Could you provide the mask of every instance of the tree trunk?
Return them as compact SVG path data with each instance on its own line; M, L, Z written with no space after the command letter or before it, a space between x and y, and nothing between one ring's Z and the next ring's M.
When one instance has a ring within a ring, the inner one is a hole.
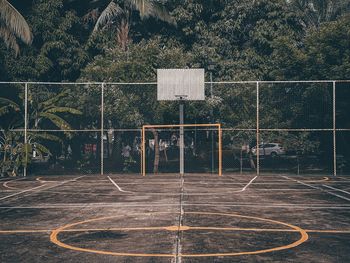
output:
M153 172L156 174L160 171L158 170L159 166L159 161L160 157L159 146L158 133L153 127L151 130L153 134L154 140L154 152L155 156L154 161L154 165Z
M256 169L256 166L254 162L252 153L250 153L249 156L250 163L251 169L255 169L254 170Z
M121 132L115 131L114 132L114 139L112 151L112 158L111 158L114 165L112 166L115 167L120 168L123 166L123 162L121 154L121 140L122 140L121 136Z
M3 161L3 165L1 173L1 176L5 176L6 164L6 157L7 157L6 155L7 151L6 146L7 146L5 142L4 147L4 152Z

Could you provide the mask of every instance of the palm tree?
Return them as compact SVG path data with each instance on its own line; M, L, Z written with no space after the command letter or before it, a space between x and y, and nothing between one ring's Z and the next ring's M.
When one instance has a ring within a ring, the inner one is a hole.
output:
M10 4L7 0L0 0L0 38L2 38L7 48L13 49L15 51L16 57L19 53L19 46L17 42L17 38L21 39L25 44L31 44L33 37L29 26L23 16L19 13L17 9Z
M103 10L102 12L99 11L100 7L92 10L87 16L91 19L96 21L94 26L93 33L94 34L100 30L107 28L114 27L116 30L116 41L125 51L130 41L130 37L129 35L133 11L138 11L140 16L141 20L146 19L152 17L156 18L168 23L172 24L176 24L175 20L171 17L167 10L160 4L153 0L109 0L107 6L106 5L106 1L101 0L97 2L101 5L99 6L106 6Z
M0 171L1 177L9 173L16 176L20 167L26 167L30 162L34 149L37 156L51 155L50 150L41 142L46 141L51 141L62 142L61 138L48 132L42 132L28 131L27 136L27 143L24 145L24 134L23 130L24 116L23 104L7 98L0 97L0 117L4 117L2 124L0 124L0 166L2 167ZM71 126L60 114L80 115L82 114L79 110L69 107L61 106L60 102L63 98L68 96L69 91L65 90L57 93L50 93L46 91L40 93L37 89L34 93L30 93L28 98L29 110L28 119L29 127L36 129L44 128L45 124L51 123L61 130L64 130L64 134L68 137L72 137ZM4 120L6 116L10 116L10 122ZM23 96L19 95L20 101L23 101ZM2 125L8 125L5 127Z
M338 18L338 17L347 13L350 11L350 0L289 0L287 1L292 9L292 10L297 12L301 14L304 18L302 24L306 27L310 26L316 28L323 22L327 22L332 21Z

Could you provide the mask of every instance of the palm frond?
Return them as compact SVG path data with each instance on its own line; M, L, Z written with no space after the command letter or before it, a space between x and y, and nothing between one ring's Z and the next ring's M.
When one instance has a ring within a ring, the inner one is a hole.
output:
M43 145L38 143L35 143L35 147L39 152L40 155L47 154L51 155L51 153L49 149Z
M45 133L30 132L29 134L28 132L28 136L31 138L36 139L41 139L53 141L59 142L63 142L62 141L59 137L45 132Z
M7 106L0 107L0 116L4 115L10 112L10 111L12 107L11 107L7 105Z
M46 112L42 112L37 115L40 117L41 117L45 118L49 120L59 128L63 130L70 130L71 128L71 127L68 122L67 122L62 118L54 114Z
M119 5L112 1L108 4L108 5L102 12L99 17L96 23L94 28L93 33L97 31L101 28L103 27L110 22L115 18L123 14L123 10Z
M9 107L13 108L15 111L19 111L20 109L19 105L13 101L9 99L1 97L0 98L0 104L2 104Z
M53 107L47 110L46 111L46 112L51 113L69 113L77 115L81 115L82 113L82 112L76 109L68 107Z
M19 53L19 46L16 40L16 38L14 34L7 28L3 27L0 26L0 38L2 38L3 39L5 44L8 49L13 49L16 55L16 57Z
M6 0L0 0L0 19L4 22L5 26L9 28L11 32L19 38L25 43L27 44L31 44L33 37L29 26L23 16Z
M66 90L63 91L51 98L50 98L47 100L40 103L39 104L39 108L41 107L45 107L44 108L48 106L51 106L57 102L60 101L61 98L63 98L68 95L69 92Z
M154 3L153 8L152 16L170 24L175 25L177 24L175 18L171 16L167 10L166 11L165 7L159 4L155 4Z
M140 12L141 19L142 18L146 18L152 15L154 7L154 3L152 1L146 0L128 0L124 1L126 2L134 9Z
M174 19L165 8L164 6L154 1L150 0L126 0L127 3L132 6L132 8L139 11L141 19L146 18L150 16L154 17L171 24L176 24L175 20Z

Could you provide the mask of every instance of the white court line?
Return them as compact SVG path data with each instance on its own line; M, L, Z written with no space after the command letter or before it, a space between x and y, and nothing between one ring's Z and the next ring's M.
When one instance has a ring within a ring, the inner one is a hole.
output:
M253 183L253 181L259 176L256 176L248 182L249 183L245 185L242 189L235 191L228 191L224 193L235 193L244 192L249 186L249 185ZM129 193L138 193L136 192L126 191L121 189L121 186L120 188L116 182L115 184L115 180L114 182L108 175L107 177L117 188L120 192ZM212 195L212 193L207 193L204 195ZM182 180L182 184L184 183ZM190 193L189 195L191 195Z
M317 189L323 192L325 192L329 194L345 200L350 201L350 199L345 197L328 191L323 189L306 183L296 180L293 179L286 176L281 176L284 178L295 181L299 183L312 188Z
M182 205L191 206L226 206L241 207L239 206L248 207L286 207L284 208L293 207L297 207L302 208L306 207L323 208L346 208L350 209L350 206L346 204L333 205L329 204L285 204L281 203L263 204L256 203L248 204L250 203L240 204L242 203L234 204L231 202L218 202L220 203L215 202L211 203L212 202L207 202L203 203L185 203ZM20 206L17 208L41 208L46 207L55 208L60 207L64 208L71 207L104 207L102 206L111 207L117 207L142 206L140 207L147 206L151 207L154 206L179 206L175 203L149 202L133 202L131 203L117 202L115 203L93 203L89 204L83 203L78 203L74 204L70 203L52 204L48 205L26 206ZM10 208L6 206L0 208Z
M169 207L174 206L178 207L178 204L155 203L151 203L146 203L104 203L82 204L71 204L63 203L59 205L49 205L27 206L1 206L0 209L64 209L87 208L116 208L139 207L143 208L150 207ZM188 204L184 203L183 206L189 206L216 207L237 207L268 208L282 208L291 209L289 208L298 209L316 209L346 210L350 210L350 206L346 205L330 206L325 205L323 206L316 206L311 204L307 205L294 205L272 204L268 205L260 204L246 204L218 203L196 203Z
M10 195L0 198L0 200L3 200L20 194L30 191L46 186L46 184L45 184L29 189ZM62 185L69 182L75 181L80 178L84 177L86 176L81 176L67 181L65 181L61 183L50 187L45 189L46 190ZM35 193L37 193L36 191Z
M32 188L16 193L0 198L0 200L3 200L17 195L30 191L40 188L46 185L41 185L33 188Z
M293 191L293 193L305 193L313 191L319 191L315 189L302 189L304 190L296 189L263 189L265 190L259 189L254 189L260 192L260 194L255 196L270 195L275 195L275 193L271 193L271 191L279 191L277 192L286 191ZM75 191L77 192L63 191L50 191L42 190L41 193L50 193L72 195L80 195L85 194L97 196L101 197L104 196L108 197L112 197L114 195L108 194L95 193L87 192L83 192ZM233 193L238 193L243 191L241 190L234 191L230 190L226 190L228 191L220 192L221 193L213 192L205 192L207 193L199 192L194 192L184 194L187 196L204 196L221 195L219 196L225 195L229 195ZM162 192L133 192L131 193L138 194L138 196L176 196L180 193L176 192L172 192L168 193ZM250 195L252 197L256 195Z
M109 176L107 176L108 178L112 183L113 184L115 185L117 189L121 192L128 193L132 193L134 192L126 191L122 190Z
M348 192L344 190L340 189L325 185L323 185L323 186L337 191L345 193L350 195L350 192Z
M258 176L256 176L244 187L243 188L241 191L242 192L246 190L247 188Z
M256 176L248 182L249 183L245 185L242 189L234 191L229 191L224 193L236 193L243 192L247 189L249 185L253 183L253 181L259 176ZM209 193L212 194L216 194L214 193Z
M348 178L343 177L339 176L336 177L339 178L340 178L346 181L350 181L350 179Z

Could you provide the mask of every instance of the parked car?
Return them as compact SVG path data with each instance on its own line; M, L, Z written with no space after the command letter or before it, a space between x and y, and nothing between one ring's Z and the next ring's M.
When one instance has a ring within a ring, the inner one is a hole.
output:
M268 156L275 157L279 155L284 155L285 153L285 151L281 145L282 144L276 143L264 143L259 145L259 156ZM252 149L252 151L253 155L257 155L257 148L255 145Z

